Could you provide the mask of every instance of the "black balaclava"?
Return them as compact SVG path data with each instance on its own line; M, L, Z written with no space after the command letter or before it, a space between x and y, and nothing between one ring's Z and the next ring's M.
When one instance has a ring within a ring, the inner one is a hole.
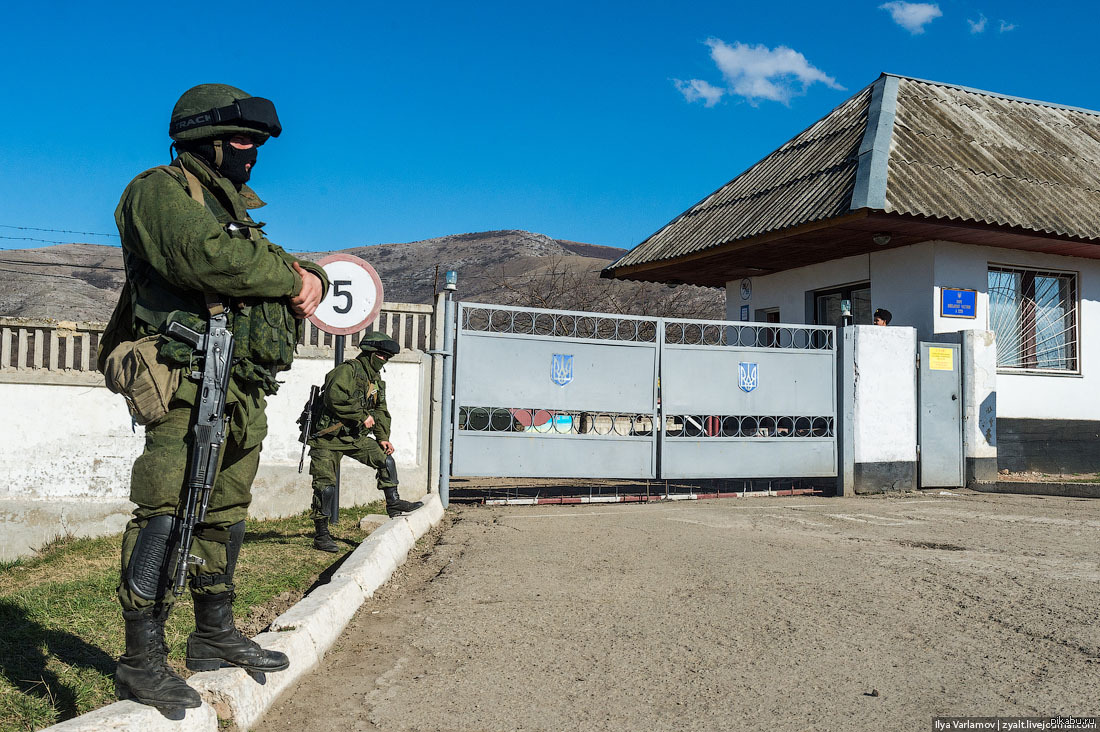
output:
M254 145L247 149L236 149L229 141L229 137L221 140L222 161L220 166L215 164L217 158L214 140L203 140L188 144L176 144L179 148L196 155L201 158L219 173L237 186L244 184L249 180L251 171L255 166L258 155L258 146ZM246 164L251 164L251 168L246 168Z

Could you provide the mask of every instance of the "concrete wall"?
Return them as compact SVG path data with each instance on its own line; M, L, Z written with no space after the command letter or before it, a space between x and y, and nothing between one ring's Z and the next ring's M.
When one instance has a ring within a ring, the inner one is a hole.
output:
M917 483L916 330L908 327L886 328L871 326L849 326L838 331L840 348L838 364L838 420L841 430L839 493L846 495L916 489Z
M100 535L121 530L129 516L129 474L134 459L142 451L144 427L133 429L122 398L109 392L95 374L68 374L39 370L0 374L0 399L5 417L0 422L0 547L0 561L27 554L58 535ZM311 498L309 471L298 474L297 467L301 450L295 422L312 384L320 384L333 363L323 349L304 349L320 352L311 357L299 357L290 371L279 376L284 385L268 402L269 435L264 442L260 468L253 490L252 517L262 518L291 515L308 508ZM406 350L385 367L388 405L393 415L392 438L404 498L417 498L425 494L428 484L431 375L431 358L420 351ZM373 472L353 461L342 461L341 503L346 506L380 499Z
M965 480L967 484L995 481L998 469L997 424L997 390L996 347L993 331L969 330L963 332L961 342L961 356L963 363L963 414L965 470Z

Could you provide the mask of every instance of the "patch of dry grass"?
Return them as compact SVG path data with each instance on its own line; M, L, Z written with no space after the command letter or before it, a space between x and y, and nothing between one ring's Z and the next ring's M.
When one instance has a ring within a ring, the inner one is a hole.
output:
M39 729L114 702L113 676L116 659L123 651L123 623L116 595L120 535L93 539L62 538L43 548L36 557L0 565L0 730L4 731ZM284 519L250 521L236 572L237 597L233 607L240 627L251 636L263 630L275 617L303 596L316 582L325 581L334 563L360 543L368 533L358 528L359 519L368 513L383 513L381 503L342 509L340 523L332 531L345 554L329 554L312 549L313 524L306 514ZM165 627L172 665L184 676L189 675L182 662L184 644L193 627L192 602L184 592Z

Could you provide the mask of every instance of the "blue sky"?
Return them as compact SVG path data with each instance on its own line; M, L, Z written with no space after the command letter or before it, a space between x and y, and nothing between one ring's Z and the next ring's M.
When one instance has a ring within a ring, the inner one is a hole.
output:
M271 239L294 251L335 249L492 229L526 229L559 238L629 248L838 105L885 71L1090 109L1100 109L1095 32L1100 16L1096 4L942 0L938 3L872 2L519 3L487 1L476 3L272 3L240 6L203 3L17 3L5 9L0 101L0 236L112 243L112 238L18 230L14 226L102 233L114 232L113 210L126 183L143 169L168 162L167 120L178 95L198 82L228 83L275 101L285 132L262 149L252 183L269 205L261 213ZM4 237L0 249L44 245Z

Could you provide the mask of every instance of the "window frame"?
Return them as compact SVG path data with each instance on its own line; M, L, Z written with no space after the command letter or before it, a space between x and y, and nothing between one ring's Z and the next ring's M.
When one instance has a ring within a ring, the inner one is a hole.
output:
M1035 342L1037 330L1035 312L1030 313L1030 322L1021 326L1020 347L1025 365L1021 366L1003 365L999 362L1001 353L998 348L997 372L1008 374L1030 374L1052 376L1082 376L1081 353L1081 297L1080 272L1040 266L987 262L986 275L986 328L997 335L997 341L1002 340L993 327L993 308L992 295L989 284L989 275L994 272L1003 272L1021 275L1020 291L1024 297L1027 291L1034 302L1036 276L1049 275L1069 278L1070 295L1063 303L1071 306L1069 314L1070 326L1067 331L1073 335L1067 342L1068 353L1065 360L1071 365L1065 368L1039 367L1038 362L1039 354ZM1035 365L1026 365L1029 360Z
M866 323L856 323L853 316L853 324L864 325L873 324L873 315L874 309L870 299L871 285L870 279L849 284L824 288L810 291L812 295L813 307L812 311L813 315L812 320L814 325L829 325L836 326L838 323L827 323L819 322L818 298L833 295L840 295L842 299L853 300L852 294L854 291L867 289L868 293L869 313L870 320Z

